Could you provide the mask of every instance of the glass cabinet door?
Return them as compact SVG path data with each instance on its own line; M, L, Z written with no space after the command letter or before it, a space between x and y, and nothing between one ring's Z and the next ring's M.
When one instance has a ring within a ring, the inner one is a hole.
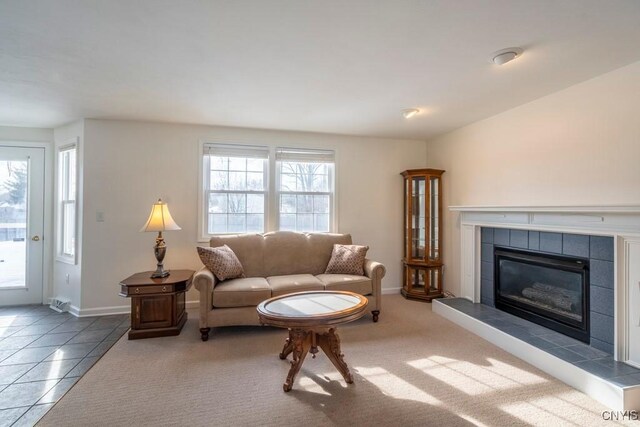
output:
M440 236L440 219L439 215L440 209L439 202L440 178L434 176L429 177L430 209L428 220L429 238L429 252L428 256L430 261L435 261L440 259L440 250L439 246Z
M426 209L427 193L427 184L425 176L417 176L412 178L412 198L411 225L411 258L417 260L425 260L427 241L427 213Z

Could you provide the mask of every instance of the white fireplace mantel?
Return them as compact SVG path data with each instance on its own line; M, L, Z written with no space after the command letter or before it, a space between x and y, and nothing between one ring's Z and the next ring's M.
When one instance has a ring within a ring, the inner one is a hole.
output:
M482 212L534 212L567 213L619 213L640 214L640 205L606 205L602 206L588 205L582 205L580 206L450 206L449 210L453 211Z
M614 305L615 330L614 343L614 357L640 368L640 205L610 205L608 206L450 206L449 211L458 212L461 238L461 295L476 303L480 303L480 271L481 227L507 228L609 236L614 237Z

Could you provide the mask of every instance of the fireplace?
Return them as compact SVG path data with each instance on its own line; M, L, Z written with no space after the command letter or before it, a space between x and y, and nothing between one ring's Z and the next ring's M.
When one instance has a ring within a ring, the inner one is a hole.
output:
M587 343L590 341L589 324L589 259L540 253L494 246L494 259L495 307Z

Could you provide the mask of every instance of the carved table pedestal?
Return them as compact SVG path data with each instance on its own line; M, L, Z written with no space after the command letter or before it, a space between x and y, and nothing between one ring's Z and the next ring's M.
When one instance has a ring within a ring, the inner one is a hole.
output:
M257 308L259 317L262 324L290 329L289 336L279 357L284 360L291 353L293 357L290 369L283 387L284 391L288 392L292 389L295 378L309 352L315 358L319 346L341 374L347 383L353 383L353 377L348 368L340 348L340 339L336 331L337 326L357 319L363 316L368 302L366 297L350 292L336 291L312 291L290 294L269 299L261 303Z

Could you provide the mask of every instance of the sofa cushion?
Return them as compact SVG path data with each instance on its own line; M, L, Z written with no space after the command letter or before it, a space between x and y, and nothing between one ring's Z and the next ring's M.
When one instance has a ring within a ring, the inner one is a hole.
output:
M197 251L201 260L206 267L215 275L218 280L223 281L227 279L231 279L240 277L244 277L244 271L242 265L231 248L224 244L223 246L214 248L201 247L197 247Z
M368 246L350 245L334 244L332 254L327 266L325 273L338 274L364 275L363 267L366 255L369 248Z
M271 276L266 278L271 288L272 296L277 296L295 292L318 290L324 290L325 288L323 283L318 279L312 275L308 274L300 274L296 275Z
M240 234L238 235L220 235L211 237L210 242L210 247L219 247L225 245L229 246L233 251L243 266L245 277L265 277L268 275L264 273L264 239L262 234Z
M258 275L263 277L287 275L292 274L310 274L314 275L324 273L332 252L333 245L337 243L344 244L351 244L351 236L347 234L313 233L302 233L283 231L264 233L264 245L262 249L264 257L264 274Z
M372 283L371 279L365 276L342 274L321 274L316 276L320 281L324 283L326 290L337 290L355 292L364 295L372 294Z
M250 278L241 278L228 280L215 285L213 292L212 303L214 307L233 307L256 306L263 301L271 297L271 289L266 279L257 277Z

